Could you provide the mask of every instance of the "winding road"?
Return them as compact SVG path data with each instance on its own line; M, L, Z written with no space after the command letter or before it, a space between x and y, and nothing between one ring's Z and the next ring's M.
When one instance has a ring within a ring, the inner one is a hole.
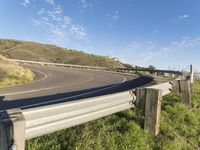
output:
M24 108L22 109L33 107L62 102L67 101L75 100L77 99L108 94L127 90L150 83L152 79L145 77L141 77L137 75L132 75L115 73L103 71L85 70L75 69L60 67L56 67L33 65L29 65L27 64L22 66L29 68L36 74L36 78L33 82L15 86L4 88L0 88L0 111L8 109L17 108Z

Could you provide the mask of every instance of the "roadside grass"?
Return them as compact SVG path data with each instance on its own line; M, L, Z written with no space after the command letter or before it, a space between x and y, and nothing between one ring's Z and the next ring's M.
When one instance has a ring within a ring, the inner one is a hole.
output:
M175 93L169 95L164 97L162 103L161 120L160 133L156 138L150 133L143 130L144 115L141 111L136 108L105 117L101 119L63 130L36 138L26 141L26 150L94 150L144 150L152 149L159 150L169 150L173 149L180 150L200 149L200 80L196 80L195 85L195 91L192 97L192 106L188 108L180 102L180 95Z
M160 128L161 132L159 136L155 139L155 145L154 149L161 149L165 150L172 149L185 150L200 149L200 80L196 80L195 85L195 91L192 96L192 106L189 108L180 102L180 95L174 93L167 96L163 99L161 116L161 124Z
M33 80L34 78L34 74L30 71L32 70L26 69L24 68L9 60L8 60L4 57L0 55L0 88L14 85L22 83L25 83Z

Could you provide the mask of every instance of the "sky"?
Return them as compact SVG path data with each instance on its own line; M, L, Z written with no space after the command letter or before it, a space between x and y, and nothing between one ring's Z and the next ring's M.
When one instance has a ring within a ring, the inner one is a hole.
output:
M153 65L161 69L173 69L181 67L185 68L191 64L195 65L196 69L200 69L200 0L0 0L0 38L24 40L52 44L62 47L80 50L90 53L112 57L114 57L125 63L142 66L146 66Z

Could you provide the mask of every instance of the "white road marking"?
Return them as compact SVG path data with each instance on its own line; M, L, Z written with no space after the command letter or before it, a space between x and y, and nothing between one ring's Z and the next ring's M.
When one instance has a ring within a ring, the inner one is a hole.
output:
M42 74L43 76L44 74L44 78L42 78L38 80L36 80L32 82L27 83L27 84L39 82L44 80L51 76L51 73L49 73L49 75L41 71L34 69L30 69L36 72L38 72Z

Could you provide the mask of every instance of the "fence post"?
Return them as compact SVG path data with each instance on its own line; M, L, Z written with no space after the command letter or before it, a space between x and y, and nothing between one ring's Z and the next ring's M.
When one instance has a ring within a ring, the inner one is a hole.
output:
M161 104L162 94L162 90L146 88L138 88L136 91L136 107L140 108L145 115L144 125L144 129L149 131L153 133L156 135L159 133L160 119Z
M190 80L191 88L191 92L194 92L194 66L192 64L190 67Z
M190 80L181 80L180 82L181 90L180 88L181 94L181 98L182 102L188 106L190 106L191 102L191 85Z
M181 93L181 101L188 106L190 106L191 102L191 85L190 80L186 80L188 79L184 80L174 80L172 83L172 91L176 92Z
M145 88L137 88L136 91L136 107L141 109L143 113L144 111L145 113L145 109L146 97L146 92Z
M174 92L181 93L181 86L180 81L182 80L175 80L171 82L172 86L172 91Z
M162 97L162 90L146 88L146 99L145 110L145 114L144 129L149 131L155 134L156 136L159 133L160 121L161 103Z
M19 109L12 109L14 110L5 111L0 114L0 150L24 150L25 148L25 120L23 115Z

